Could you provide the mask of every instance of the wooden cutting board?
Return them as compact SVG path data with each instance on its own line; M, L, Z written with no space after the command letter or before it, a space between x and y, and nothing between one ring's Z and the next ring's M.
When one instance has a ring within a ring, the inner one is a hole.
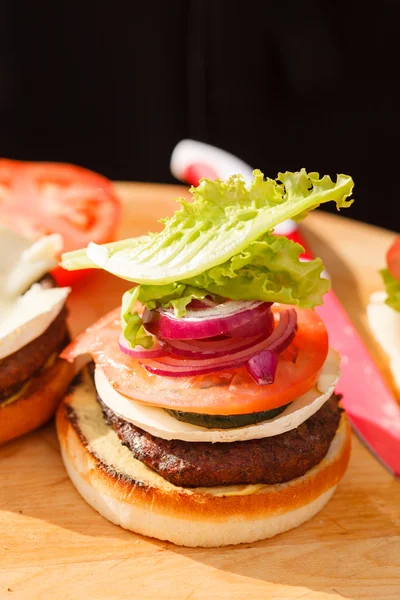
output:
M176 600L325 599L400 600L400 486L355 438L349 469L329 504L309 523L267 541L220 549L187 549L135 535L109 523L85 503L72 486L62 465L54 428L51 424L0 449L0 598L55 599L161 599ZM370 293L381 286L377 270L383 266L384 254L395 234L338 216L315 211L302 226L314 254L322 256L332 279L333 287L390 383L384 355L376 346L367 328L364 307ZM136 236L161 227L155 219L173 212L177 206L171 198L187 194L185 188L163 185L121 183L116 185L125 210L120 237ZM69 301L71 330L74 335L117 304L127 284L101 272L93 272L91 276L73 290Z

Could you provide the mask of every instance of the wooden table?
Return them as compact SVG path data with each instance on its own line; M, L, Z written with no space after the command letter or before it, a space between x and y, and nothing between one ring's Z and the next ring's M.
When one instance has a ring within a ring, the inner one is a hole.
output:
M332 500L311 522L267 541L220 549L187 549L135 535L109 523L87 505L74 489L63 469L53 423L0 449L0 598L59 599L163 599L174 600L327 599L400 600L400 486L355 438L349 469ZM381 286L377 270L383 266L384 253L393 238L393 233L317 211L304 222L304 232L314 252L322 257L332 278L333 286L390 383L384 358L368 332L364 309L369 293ZM155 218L175 211L174 197L188 193L180 187L120 183L116 186L124 205L125 216L119 237L135 236L160 227ZM127 284L98 271L76 288L70 298L70 324L73 335L118 303Z

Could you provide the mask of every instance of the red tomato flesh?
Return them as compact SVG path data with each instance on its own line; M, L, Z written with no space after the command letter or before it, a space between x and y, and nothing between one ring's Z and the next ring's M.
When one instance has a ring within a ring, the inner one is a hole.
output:
M0 158L0 224L10 228L30 239L34 240L44 235L56 232L62 235L64 244L63 251L68 251L86 247L90 241L98 243L105 243L113 240L120 219L121 207L113 188L112 182L105 177L82 167L63 163L15 161ZM79 274L66 272L61 273L59 268L54 273L55 277L65 285L82 276L83 270Z
M289 349L280 355L274 383L266 386L260 386L252 378L245 367L207 375L191 377L165 377L149 374L139 362L121 352L118 347L118 339L121 330L120 317L120 309L116 309L101 319L81 335L62 352L62 357L71 361L80 355L89 353L97 364L102 368L108 380L117 391L136 401L155 406L195 413L224 415L241 414L263 411L281 406L304 394L314 386L328 353L328 335L323 322L314 311L307 309L296 309L298 317L298 331ZM281 305L273 305L272 309L276 316L285 307Z
M388 251L386 256L388 269L395 278L400 281L400 236L398 236L394 242L390 247Z

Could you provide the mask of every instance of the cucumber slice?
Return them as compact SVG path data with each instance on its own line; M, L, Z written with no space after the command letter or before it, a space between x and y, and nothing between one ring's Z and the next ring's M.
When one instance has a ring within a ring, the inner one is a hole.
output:
M213 415L193 413L167 409L166 412L180 421L203 427L210 429L227 429L243 427L255 424L272 419L284 411L291 402L284 405L270 410L252 413L236 415Z

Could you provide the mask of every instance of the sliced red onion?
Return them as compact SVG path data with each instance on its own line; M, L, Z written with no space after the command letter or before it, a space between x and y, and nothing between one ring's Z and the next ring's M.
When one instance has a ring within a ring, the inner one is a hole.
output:
M188 308L188 309L192 310L193 309L203 309L215 306L215 302L210 298L206 297L202 300L194 299L189 303Z
M228 334L232 337L239 337L247 338L261 335L264 337L268 337L272 332L274 328L274 317L271 311L265 311L264 313L260 314L250 321L238 327L233 328Z
M269 350L264 349L260 352L249 359L247 363L247 369L250 374L258 385L269 385L273 383L275 378L275 375L278 363L278 359L277 355Z
M118 346L121 351L127 355L136 359L141 358L155 358L165 356L166 352L163 347L161 347L156 339L153 340L154 342L153 346L149 349L146 349L141 346L136 346L133 348L130 346L128 341L124 337L122 333L119 338Z
M256 301L232 301L228 301L206 309L188 310L184 317L177 318L172 309L157 309L150 311L145 309L143 316L143 321L146 325L146 329L158 338L181 340L202 339L227 334L233 329L241 326L270 310L271 303Z
M273 352L280 352L290 344L296 332L297 320L297 315L295 309L288 309L280 312L279 324L271 335L248 348L239 350L231 354L199 360L182 359L171 356L166 356L142 363L144 367L147 371L157 375L177 377L182 376L193 376L226 370L243 366L252 357L263 350L267 349Z
M295 337L297 330L297 314L295 309L291 308L278 313L280 314L279 323L267 341L265 348L275 353L280 353L288 347Z
M200 360L210 358L217 358L222 356L226 357L241 350L244 350L257 344L268 336L262 336L258 335L250 338L230 338L224 337L223 339L211 340L195 340L191 341L187 340L167 340L159 339L159 344L169 353L186 358L190 358Z
M150 373L162 376L173 377L188 377L212 373L228 370L242 366L243 362L237 363L234 361L225 361L224 363L216 364L214 362L204 361L195 361L197 363L189 366L185 363L193 361L175 360L171 365L169 360L158 361L154 360L141 363L144 368Z

